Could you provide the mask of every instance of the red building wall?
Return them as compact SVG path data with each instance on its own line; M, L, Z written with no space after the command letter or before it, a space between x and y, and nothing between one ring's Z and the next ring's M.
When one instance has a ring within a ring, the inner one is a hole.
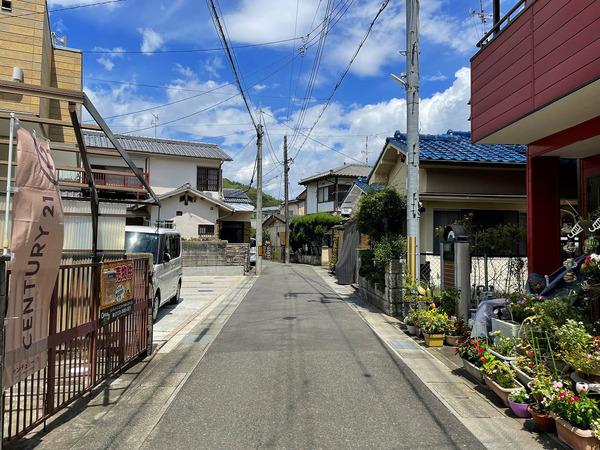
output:
M538 0L527 4L525 10L491 42L471 59L471 98L472 118L471 123L473 140L477 141L531 112L596 79L600 71L600 0Z

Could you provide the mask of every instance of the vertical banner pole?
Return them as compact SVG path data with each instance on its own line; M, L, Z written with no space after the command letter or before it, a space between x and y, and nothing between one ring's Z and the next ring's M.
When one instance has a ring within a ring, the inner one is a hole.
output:
M4 216L3 245L3 255L9 255L9 216L12 185L12 171L13 151L14 129L16 119L14 113L10 113L9 135L8 152L7 184L6 185L6 196Z

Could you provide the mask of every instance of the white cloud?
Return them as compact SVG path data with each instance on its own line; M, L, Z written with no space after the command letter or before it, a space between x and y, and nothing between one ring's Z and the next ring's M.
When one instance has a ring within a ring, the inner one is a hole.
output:
M223 61L221 57L217 56L209 59L204 62L204 69L209 76L213 78L219 78L219 73L224 67Z
M256 92L260 92L267 88L267 85L263 84L256 84L251 88Z
M190 67L184 66L178 63L176 63L174 70L178 73L184 77L189 78L195 77L195 73L194 72Z
M116 47L112 49L105 48L101 47L94 47L94 51L115 52L116 53L105 53L95 60L104 67L108 71L112 71L115 65L114 60L117 58L122 58L124 49L121 47Z
M141 52L152 52L160 49L164 42L164 40L162 36L151 28L139 28L138 31L142 36L142 42L140 48Z
M428 81L444 81L448 79L448 76L445 75L438 71L436 74L432 75L427 75L423 76L423 80Z
M293 193L298 194L300 190L297 181L309 174L342 164L365 159L362 153L365 143L364 135L369 135L370 161L374 161L382 147L382 139L393 134L396 129L405 130L406 103L404 98L393 98L374 104L343 106L337 102L331 104L312 134L315 139L349 156L345 156L330 150L310 140L306 142L290 171L290 185ZM104 117L147 108L156 108L144 113L108 120L115 132L151 127L152 112L160 114L162 123L205 109L236 94L235 86L213 81L200 81L194 77L173 81L164 92L164 98L152 99L139 94L134 85L123 85L110 89L85 89ZM234 157L234 161L224 165L225 177L244 182L249 182L253 170L255 153L254 133L240 96L236 96L223 104L180 121L158 128L159 136L195 139L220 143L223 149ZM469 130L469 122L470 70L464 67L456 72L452 86L421 100L420 129L421 133L445 133L448 129ZM279 194L281 167L271 155L271 146L280 161L284 133L290 135L290 157L294 156L304 137L300 136L295 142L291 139L292 131L269 116L278 116L267 106L262 106L265 111L264 119L270 139L265 139L264 158L265 188L271 195ZM181 90L207 91L220 86L218 90L163 108L158 108L160 104L180 100L190 96L190 92ZM315 103L307 110L304 127L311 126L322 107L322 103ZM286 123L293 127L298 119L297 110ZM153 128L135 134L153 135ZM279 118L284 122L286 113L282 111Z

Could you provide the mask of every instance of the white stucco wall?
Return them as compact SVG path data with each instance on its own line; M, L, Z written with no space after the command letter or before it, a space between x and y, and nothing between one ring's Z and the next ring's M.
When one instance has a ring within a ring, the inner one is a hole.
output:
M219 217L219 208L215 205L203 199L197 198L195 203L189 202L187 206L182 202L179 201L179 195L161 200L160 220L173 220L175 228L180 232L183 238L193 238L198 237L198 224L216 224ZM158 219L158 208L152 208L151 215L151 224L155 224ZM177 211L182 211L182 216L177 216Z
M306 187L307 188L306 207L305 214L310 214L318 212L331 212L335 211L335 202L330 202L318 203L318 188L324 187L330 185L334 185L335 183L329 181L321 180L321 181L308 184ZM351 185L356 178L351 177L340 177L337 184L344 184Z
M179 187L188 182L194 188L196 188L197 180L197 167L213 167L218 168L220 165L220 161L214 160L195 158L183 158L152 156L148 156L148 170L150 174L150 185L157 194L162 194Z

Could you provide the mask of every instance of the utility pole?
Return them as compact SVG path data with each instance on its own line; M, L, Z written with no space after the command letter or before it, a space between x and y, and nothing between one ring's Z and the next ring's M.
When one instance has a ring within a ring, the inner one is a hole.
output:
M407 46L406 55L407 134L407 183L406 187L407 195L407 256L408 272L411 279L417 282L420 278L420 250L419 233L420 229L419 206L419 7L420 0L406 0L406 17L407 31L406 42Z
M263 127L261 123L256 126L257 140L257 187L256 210L256 244L257 248L256 267L256 274L260 275L262 271L263 243L262 228L262 185L263 181L262 176L262 147Z
M289 215L288 204L289 200L288 185L288 179L289 165L288 156L287 135L285 135L284 138L284 191L285 233L285 264L289 264L290 260L289 255Z

